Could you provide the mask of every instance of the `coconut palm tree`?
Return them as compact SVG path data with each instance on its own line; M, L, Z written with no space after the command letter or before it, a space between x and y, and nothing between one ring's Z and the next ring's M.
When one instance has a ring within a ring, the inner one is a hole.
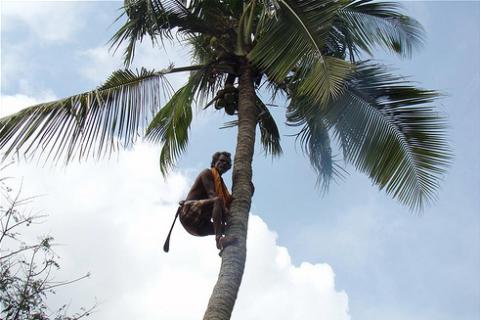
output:
M391 74L387 68L372 60L363 60L377 49L384 49L402 57L409 57L423 42L423 29L417 21L404 15L397 4L363 0L190 0L125 0L122 26L112 38L112 48L124 48L125 69L116 71L97 89L60 100L30 107L0 120L0 149L7 155L19 152L28 156L38 154L46 160L70 162L74 159L100 158L122 148L128 148L144 135L147 140L161 143L160 169L166 175L187 146L193 106L213 107L235 117L226 126L236 126L238 130L233 172L233 200L227 234L239 239L237 244L225 248L218 280L209 302L204 319L229 319L233 308L241 281L246 257L247 225L252 193L252 161L257 124L260 132L260 141L268 155L279 156L282 152L279 132L267 105L258 95L261 86L274 95L283 95L287 105L286 122L299 128L298 139L324 188L344 171L332 155L332 139L339 149L345 163L368 175L377 186L412 209L420 209L435 196L439 181L449 161L449 153L445 135L445 122L431 105L439 93L418 88L402 77ZM191 48L194 64L184 67L170 66L160 71L143 69L135 71L129 69L137 44L146 38L160 46L166 41L176 41ZM164 101L170 90L168 75L177 72L189 72L188 82Z

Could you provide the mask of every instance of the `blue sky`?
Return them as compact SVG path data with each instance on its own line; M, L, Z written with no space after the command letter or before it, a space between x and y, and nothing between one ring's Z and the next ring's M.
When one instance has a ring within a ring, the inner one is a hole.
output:
M438 103L438 110L449 118L450 140L456 157L442 184L437 201L420 214L412 213L373 186L366 177L351 170L346 180L333 185L324 197L315 188L315 177L294 138L285 135L296 132L291 128L281 125L282 139L285 154L279 159L265 158L257 145L254 161L254 181L256 189L251 212L261 218L269 229L251 228L249 245L263 248L263 241L276 232L277 238L269 248L279 257L285 247L296 270L308 273L301 263L307 261L311 266L328 266L333 270L335 287L330 289L332 311L322 318L343 319L345 311L342 293L348 296L348 315L353 319L479 319L480 312L480 179L478 159L480 155L479 103L480 87L480 2L403 2L409 13L425 26L428 37L426 46L410 60L400 60L384 54L377 56L386 63L394 66L400 74L410 76L423 87L440 90L446 94ZM121 66L119 54L111 58L104 46L116 28L110 25L119 12L120 2L2 2L1 85L1 112L7 113L15 108L46 99L59 98L94 88L116 68ZM135 179L135 169L146 161L153 172L139 175L146 181L153 178L160 179L157 165L158 147L146 147L138 152L146 156L139 159L127 152L117 161L76 165L71 168L53 170L22 164L11 170L24 178L26 187L32 193L48 193L55 199L63 196L54 181L73 184L83 193L81 185L90 183L108 189L112 177L122 176L119 183L138 187L136 191L125 187L125 192L144 192ZM167 199L156 200L155 191L146 192L142 201L174 203L198 171L209 165L209 156L216 150L234 150L234 130L217 130L230 117L208 111L197 116L191 131L190 147L177 166L174 182L168 182L166 186L151 182L150 187L178 190ZM153 50L146 44L139 52L137 64L161 69L172 61L179 66L188 64L187 51L183 49ZM77 216L62 220L65 215L52 213L52 232L54 236L71 226L71 220L80 223ZM99 207L81 204L74 211L80 215L97 211ZM43 210L62 210L67 207L44 200L41 204ZM278 123L283 123L284 107L280 100L274 112ZM250 248L249 259L253 260L269 254ZM167 261L168 257L158 256L159 265L179 266ZM96 270L97 259L82 265L87 270ZM168 230L171 212L164 213L163 228ZM321 318L319 312L311 309L310 318ZM118 210L98 199L98 206ZM77 237L63 241L74 247ZM107 319L107 311L100 311L98 319ZM298 295L312 295L304 286ZM172 83L181 84L184 78L176 76ZM189 260L179 258L176 263L195 263ZM160 251L161 242L150 249ZM72 177L73 181L61 180L62 176ZM263 267L252 262L250 269ZM203 250L214 249L209 242ZM132 174L126 176L119 167ZM155 219L146 214L143 219ZM75 293L87 298L87 293ZM308 282L315 283L315 275ZM243 285L247 287L248 275ZM261 229L257 235L251 233Z

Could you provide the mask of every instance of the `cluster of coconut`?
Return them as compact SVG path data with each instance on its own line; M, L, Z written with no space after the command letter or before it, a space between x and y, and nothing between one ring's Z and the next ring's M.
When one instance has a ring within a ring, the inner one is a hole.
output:
M238 108L238 101L239 97L238 90L233 84L226 84L224 88L218 91L215 100L215 109L219 110L223 108L228 115L234 115Z

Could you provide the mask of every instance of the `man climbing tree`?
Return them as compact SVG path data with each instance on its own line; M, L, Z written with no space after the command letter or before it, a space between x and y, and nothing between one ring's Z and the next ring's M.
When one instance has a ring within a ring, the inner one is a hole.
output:
M268 155L281 155L280 134L274 118L260 94L261 89L274 96L284 95L287 124L299 128L297 137L324 190L332 179L342 176L344 163L367 175L377 187L414 210L421 210L425 204L433 200L451 156L445 131L446 123L432 104L439 95L436 91L419 88L374 60L368 59L379 48L407 58L423 44L424 30L416 20L404 15L397 3L369 0L201 0L183 1L161 0L124 0L123 26L112 37L112 48L124 48L125 69L117 70L97 89L55 101L32 106L0 120L0 150L6 156L39 154L50 160L68 163L76 159L101 158L119 149L131 147L140 136L162 145L159 160L161 172L166 175L187 148L194 105L212 106L234 117L226 126L237 127L237 139L232 177L232 203L228 211L221 205L221 213L215 218L215 204L207 190L204 199L210 200L213 233L221 239L222 217L228 217L225 234L237 240L223 251L221 269L204 317L209 320L230 319L242 278L246 259L247 228L252 196L252 167L257 125L259 129L259 141ZM129 69L135 54L136 45L148 38L156 45L162 45L167 40L178 41L190 49L194 64L181 67L171 66L163 70ZM165 102L166 75L190 71L188 81ZM189 231L192 207L187 200L197 200L193 192L181 206L181 219ZM335 159L335 144L339 149L341 161ZM212 170L208 175L214 181Z
M212 157L211 168L203 170L196 179L185 200L180 202L175 219L173 223L164 245L164 251L168 252L171 232L178 216L185 229L191 234L195 236L202 236L215 235L216 245L218 249L222 250L225 246L234 242L234 237L224 237L231 202L232 198L221 176L231 168L231 155L227 152L216 152Z

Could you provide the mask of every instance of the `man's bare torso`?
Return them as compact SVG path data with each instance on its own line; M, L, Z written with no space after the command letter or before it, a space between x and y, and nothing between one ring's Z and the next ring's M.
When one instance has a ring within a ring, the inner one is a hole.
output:
M198 175L187 196L185 200L198 200L212 198L216 196L215 191L213 176L210 169L205 169Z

